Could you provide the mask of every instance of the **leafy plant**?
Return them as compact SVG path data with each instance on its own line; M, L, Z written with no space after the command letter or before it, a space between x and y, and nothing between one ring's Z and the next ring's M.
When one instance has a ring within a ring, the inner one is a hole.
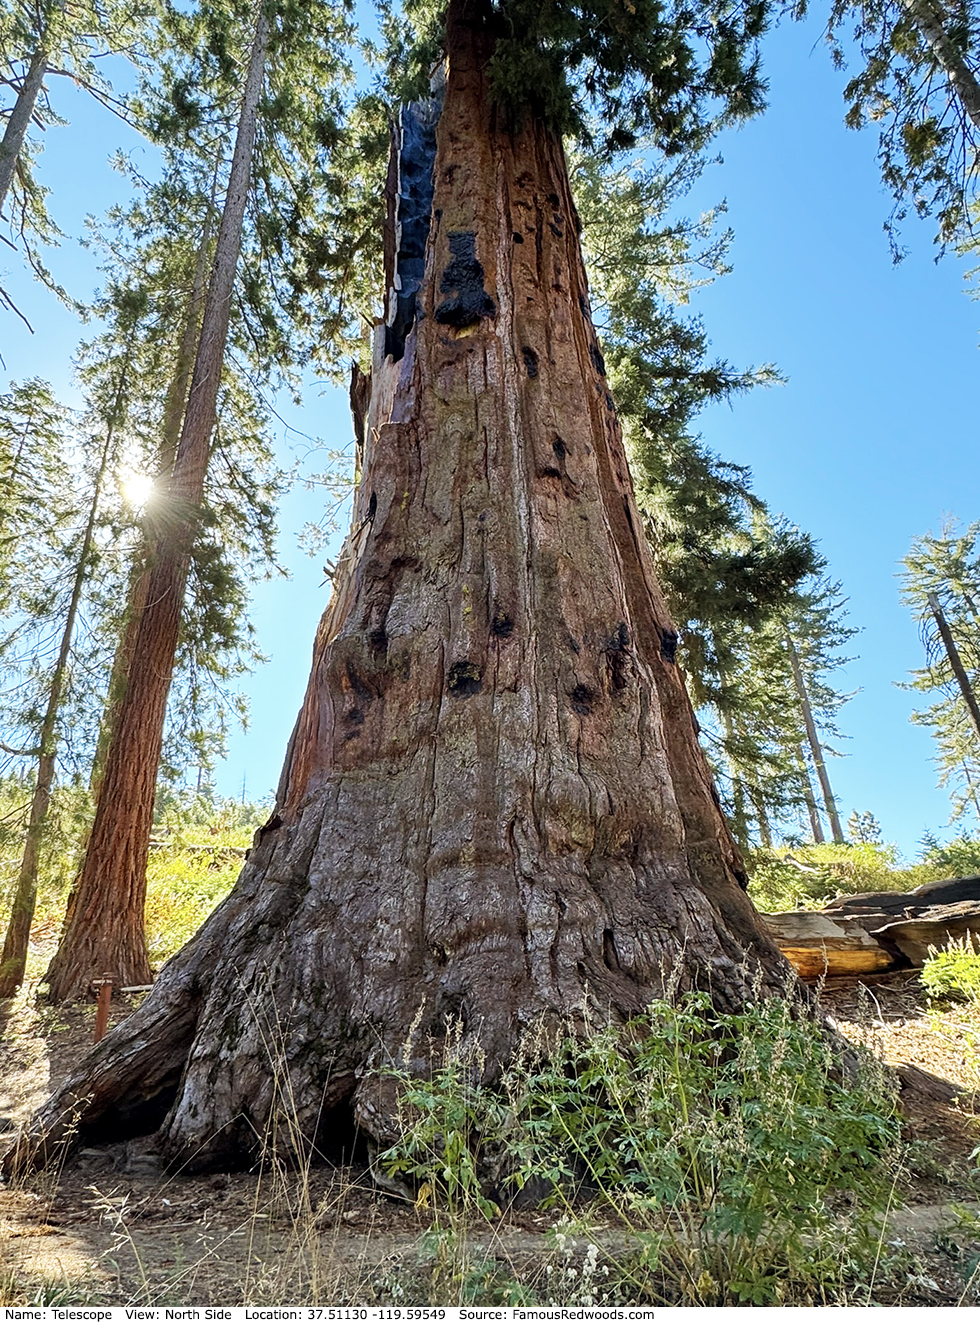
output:
M938 870L943 877L962 877L980 874L980 836L963 833L945 844L941 844L933 838L924 839L923 861Z
M975 937L967 936L960 940L953 940L942 950L933 950L923 966L920 976L922 982L932 997L939 999L951 999L980 1004L980 945Z
M154 967L158 967L188 940L229 891L241 869L244 855L255 831L269 815L269 806L163 787L159 793L147 875L146 921L148 946ZM91 820L91 802L86 788L78 785L56 786L42 844L32 960L40 960L39 945L55 935L63 915L66 895L79 863L80 847ZM20 858L31 789L30 782L11 774L0 778L0 926L6 922ZM39 975L42 965L31 963L29 977Z
M788 1000L763 999L731 1014L717 1014L704 992L659 1002L623 1028L597 1028L582 1035L540 1028L492 1087L485 1082L485 1061L455 1026L428 1077L419 1078L404 1064L389 1071L400 1090L402 1134L379 1159L386 1174L414 1181L425 1199L451 1215L477 1210L491 1216L505 1203L521 1197L568 1210L585 1205L613 1215L630 1233L615 1272L628 1299L681 1300L697 1304L767 1304L825 1298L871 1270L888 1196L887 1159L899 1140L893 1098L879 1071L867 1061L847 1080L823 1030Z
M927 882L951 874L929 857L919 864L903 865L895 846L873 841L854 841L845 845L832 844L804 845L750 851L747 862L751 880L749 892L756 906L768 912L819 908L838 895L877 891L907 891Z

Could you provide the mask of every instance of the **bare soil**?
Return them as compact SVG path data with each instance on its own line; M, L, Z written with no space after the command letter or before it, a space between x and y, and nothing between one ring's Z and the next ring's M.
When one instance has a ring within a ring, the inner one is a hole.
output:
M586 1243L555 1238L556 1215L524 1211L455 1235L442 1235L429 1209L376 1190L364 1164L326 1165L305 1172L266 1168L242 1173L190 1176L161 1171L150 1138L82 1150L64 1168L0 1190L0 1304L65 1303L239 1304L508 1302L506 1281L553 1281L556 1269L572 1278ZM915 1067L902 1094L907 1152L882 1245L883 1270L872 1296L875 1302L940 1305L980 1302L980 1183L974 1151L980 1144L980 1121L973 1115L972 1092L980 1087L980 1008L929 1008L917 976L911 972L864 979L842 979L821 989L823 1005L845 1035L872 1048L891 1066ZM44 1008L29 989L0 1008L0 1129L14 1131L90 1047L95 1007ZM614 1251L615 1229L594 1232L591 1240ZM133 1004L121 998L112 1009L115 1018L129 1013ZM414 1297L423 1278L428 1298Z

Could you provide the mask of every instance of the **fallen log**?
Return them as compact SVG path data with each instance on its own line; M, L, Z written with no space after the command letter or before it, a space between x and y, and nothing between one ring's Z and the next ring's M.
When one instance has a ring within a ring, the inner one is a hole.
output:
M822 977L884 972L904 965L904 959L880 943L857 921L829 917L825 912L792 912L761 915L767 928L781 950L801 978L814 980Z
M930 906L957 904L964 902L980 902L980 875L963 878L946 879L927 883L908 892L872 892L850 895L841 895L826 904L824 911L829 914L856 914L870 912L906 916L906 910L918 911Z
M182 842L172 839L163 839L151 838L148 845L151 850L167 849L177 852L200 852L211 853L216 857L223 855L245 859L248 855L248 849L241 847L216 843L192 843Z
M961 941L967 938L980 939L980 903L965 903L931 906L914 915L899 921L889 923L875 931L876 938L893 943L913 966L920 967L928 957L930 950L941 949L954 940Z
M909 967L921 967L933 949L942 949L952 941L973 938L980 942L980 876L930 883L906 893L883 892L841 897L818 911L761 915L767 928L800 977L805 979L886 972Z

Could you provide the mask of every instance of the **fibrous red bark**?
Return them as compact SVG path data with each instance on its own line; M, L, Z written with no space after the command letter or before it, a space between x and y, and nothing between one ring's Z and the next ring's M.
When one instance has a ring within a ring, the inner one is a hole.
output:
M651 567L591 314L561 140L531 119L514 131L489 106L484 70L492 39L482 5L454 0L449 13L447 90L438 128L423 279L410 317L411 261L392 283L402 287L379 334L363 436L362 476L333 598L317 632L309 687L288 751L275 810L232 893L163 973L146 1003L110 1035L40 1117L19 1152L60 1135L60 1116L80 1107L82 1126L153 1097L170 1105L161 1134L166 1153L196 1166L246 1159L288 1095L291 1126L313 1137L345 1103L368 1134L383 1141L397 1122L377 1067L401 1052L415 1029L417 1068L450 1019L482 1044L491 1071L508 1057L528 1025L543 1018L629 1018L664 991L665 981L708 987L720 1008L739 1004L753 984L781 988L789 971L744 894L742 867L719 808L674 654L676 639Z
M158 531L131 603L139 612L128 621L122 661L125 681L117 710L111 713L112 729L84 861L69 900L60 944L46 974L50 998L56 1002L85 996L102 975L112 976L115 985L145 985L152 978L143 927L148 851L167 704L174 667L191 556L201 510L250 181L259 104L270 37L269 13L258 9L231 167L182 427Z

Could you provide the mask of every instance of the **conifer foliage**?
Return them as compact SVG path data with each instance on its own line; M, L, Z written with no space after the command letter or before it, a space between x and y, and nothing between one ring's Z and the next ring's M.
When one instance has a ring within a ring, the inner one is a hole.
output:
M832 0L827 21L827 39L836 67L859 66L843 92L848 105L846 122L851 128L879 125L879 160L883 181L895 200L887 226L896 255L900 255L895 229L908 213L936 216L939 242L945 245L971 235L970 206L976 198L977 167L980 160L980 6L973 0ZM812 7L806 0L798 0L792 10L799 18Z
M824 753L824 739L836 733L834 719L844 700L830 678L844 660L840 650L855 631L844 624L840 587L823 580L824 563L810 537L784 520L773 519L752 487L749 470L712 455L693 430L701 407L781 380L771 364L742 370L708 357L708 341L700 321L681 312L693 288L724 272L730 233L718 230L719 210L690 221L677 218L677 206L700 169L701 158L693 152L655 168L604 163L595 152L578 157L572 177L584 227L583 242L605 362L623 425L639 507L680 639L678 653L735 834L742 844L771 843L776 825L793 826L804 807L815 839L823 840L822 812L826 811L833 839L843 838Z
M968 813L980 816L980 732L975 714L980 696L980 523L972 523L963 528L948 520L937 535L927 534L914 540L904 563L902 596L917 623L926 653L926 665L915 671L907 687L931 696L928 706L913 715L912 721L929 729L936 743L935 761L941 786L949 790L954 821Z
M116 684L94 820L81 872L71 895L62 940L46 976L54 1000L86 994L101 971L124 983L143 985L151 976L143 933L146 858L171 680L178 652L187 580L198 544L197 568L207 566L199 535L206 510L205 495L235 293L246 234L246 215L256 184L270 177L291 180L293 163L312 142L314 158L329 134L331 82L327 80L318 136L310 131L311 110L299 96L316 79L343 72L330 46L346 35L342 17L325 29L305 7L280 2L238 12L212 7L168 16L167 30L176 56L161 94L143 110L167 145L200 162L203 142L228 162L205 295L198 311L193 296L185 312L189 351L176 366L173 416L164 419L159 465L163 486L156 499L144 549L145 565L133 585L121 648L124 658ZM280 324L254 289L265 269L259 264L246 272L245 333L256 333L247 316L258 312L267 357L288 361L288 335L273 336ZM271 225L281 257L288 230L273 214ZM279 203L259 188L258 205ZM259 221L256 248L271 227ZM236 47L245 75L238 89ZM171 430L177 444L171 450L166 426L179 421ZM201 244L206 243L208 212L204 211ZM270 157L285 163L276 172ZM265 153L256 149L265 133Z

